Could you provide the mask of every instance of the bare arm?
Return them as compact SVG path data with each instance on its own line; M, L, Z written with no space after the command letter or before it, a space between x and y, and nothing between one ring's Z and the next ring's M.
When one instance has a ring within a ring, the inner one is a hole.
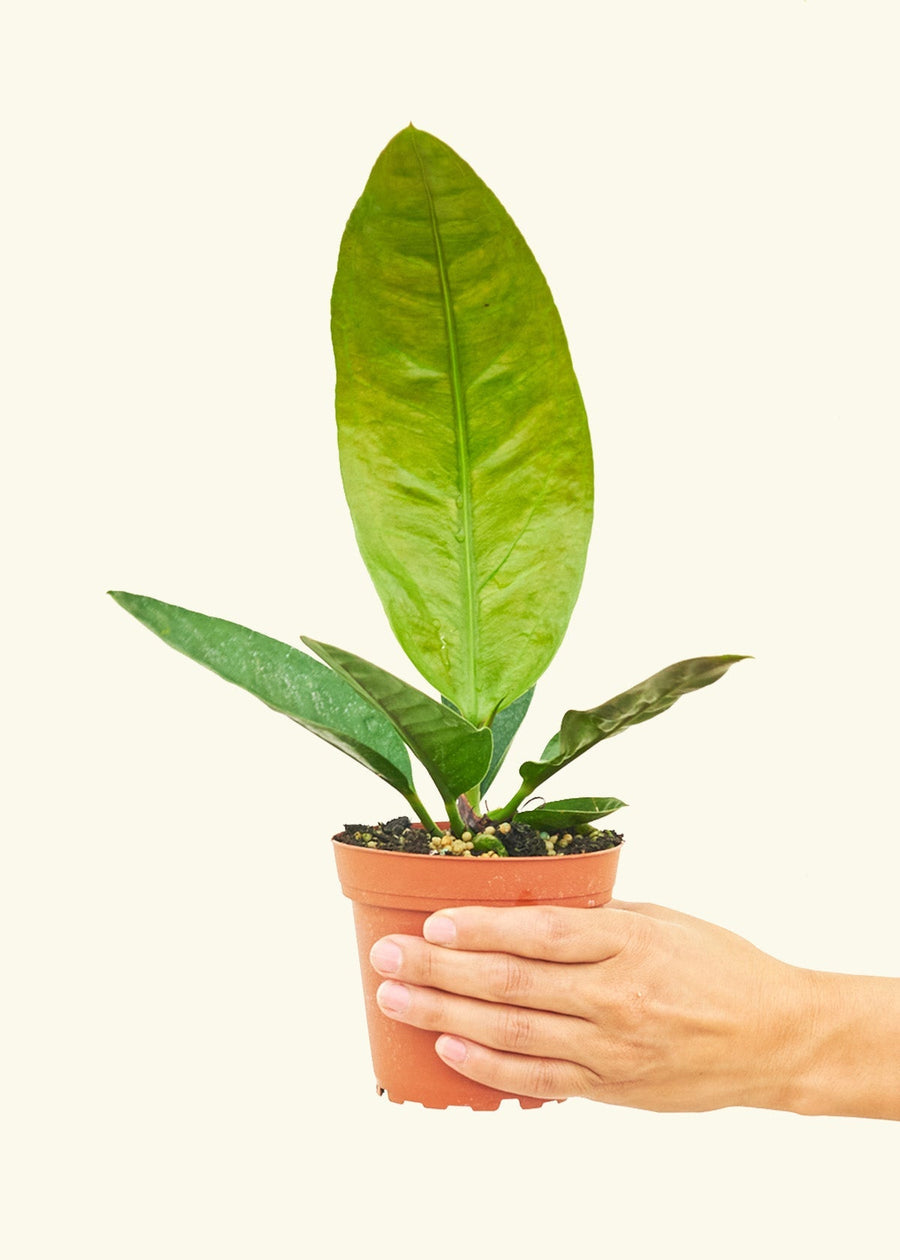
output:
M814 972L783 964L726 930L661 907L616 902L601 910L531 907L496 909L469 907L438 912L425 923L425 937L386 937L372 948L372 966L388 980L379 988L379 1004L388 1016L441 1033L436 1050L448 1064L466 1076L505 1091L545 1098L575 1096L659 1111L699 1111L738 1105L820 1114L900 1119L900 980Z

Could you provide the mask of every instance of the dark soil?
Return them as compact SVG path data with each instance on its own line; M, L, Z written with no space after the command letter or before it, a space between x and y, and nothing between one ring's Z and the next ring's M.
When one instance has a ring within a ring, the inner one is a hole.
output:
M336 841L352 845L434 856L487 856L476 849L489 840L489 833L464 833L468 840L458 841L447 835L443 846L421 827L413 826L410 819L404 816L374 825L346 824L343 831L334 837ZM623 836L615 831L584 828L556 833L541 832L527 825L514 822L510 824L492 825L493 833L512 857L541 856L562 856L594 852L612 848L623 842Z

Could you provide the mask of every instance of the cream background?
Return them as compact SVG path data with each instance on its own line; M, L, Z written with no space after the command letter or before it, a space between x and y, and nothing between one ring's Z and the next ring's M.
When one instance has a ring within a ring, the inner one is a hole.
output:
M544 681L518 749L533 752L567 705L594 703L683 655L752 652L723 682L582 761L560 787L616 793L629 801L619 895L669 904L720 922L800 965L898 975L896 468L898 292L898 15L892 2L732 2L379 4L33 2L7 8L0 45L3 139L2 258L7 792L2 881L2 1249L8 1260L292 1257L340 1251L398 1257L619 1251L633 1256L896 1255L897 1125L747 1112L658 1117L573 1101L535 1113L441 1114L379 1102L371 1086L348 904L339 896L326 837L346 819L395 812L394 795L338 754L158 644L103 596L119 586L238 620L290 641L307 632L405 669L358 559L340 492L332 424L328 299L341 228L381 146L411 118L461 151L504 201L543 265L563 315L593 424L599 514L585 589L567 641ZM504 1215L516 1176L525 1180L511 1219Z

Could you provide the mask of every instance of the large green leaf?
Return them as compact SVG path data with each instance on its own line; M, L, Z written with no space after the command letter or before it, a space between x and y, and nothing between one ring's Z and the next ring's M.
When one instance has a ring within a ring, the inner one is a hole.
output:
M476 729L464 718L448 707L377 666L347 651L303 636L303 641L387 717L432 777L445 802L450 802L480 783L491 761L492 737L488 728Z
M331 308L337 376L336 404L342 476L360 550L400 643L422 674L476 726L483 726L530 687L551 660L563 636L581 581L592 515L592 462L586 418L562 326L546 282L522 236L493 194L461 159L441 141L410 126L391 141L379 158L344 233Z
M626 806L624 802L615 798L584 797L552 801L532 810L521 811L516 814L516 821L541 829L559 829L575 826L583 826L608 815Z
M563 767L602 740L609 738L634 725L650 719L666 710L683 695L711 684L721 677L735 662L748 658L738 655L693 658L671 665L632 688L595 708L585 711L571 710L565 714L560 731L550 742L541 760L524 763L520 768L524 788L518 795L522 797Z
M354 758L409 798L413 791L409 754L392 724L334 671L298 649L231 622L130 593L110 591L114 600L173 648L245 690Z

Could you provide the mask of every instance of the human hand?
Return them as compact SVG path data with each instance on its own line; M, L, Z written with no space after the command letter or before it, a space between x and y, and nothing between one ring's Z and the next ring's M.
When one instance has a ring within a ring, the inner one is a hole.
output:
M435 1048L447 1065L471 1079L506 1092L540 1098L578 1096L657 1111L699 1111L735 1105L796 1109L798 1084L804 1078L804 1018L813 1002L814 974L779 962L727 930L661 907L615 902L597 911L556 907L460 908L436 912L424 924L424 937L392 936L375 943L370 956L376 972L390 979L377 990L380 1009L391 1018L441 1033Z

